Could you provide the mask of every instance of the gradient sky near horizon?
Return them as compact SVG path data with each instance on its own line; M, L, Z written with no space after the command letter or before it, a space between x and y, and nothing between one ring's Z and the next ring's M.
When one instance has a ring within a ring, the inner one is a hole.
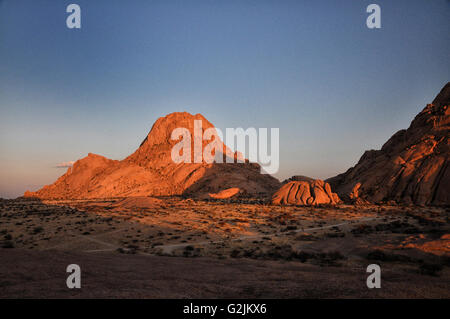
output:
M280 127L280 171L275 176L281 179L300 174L323 179L341 173L356 163L366 149L378 149L397 130L408 127L411 120L440 90L450 79L450 0L297 1L231 0L154 1L74 0L69 1L17 0L0 0L0 197L8 198L22 195L25 190L35 190L54 181L65 172L65 168L57 168L58 163L77 160L91 152L115 159L123 159L137 148L157 118L175 111L201 113L218 128L235 127ZM382 28L374 31L366 27L366 8L371 2L381 5ZM72 2L81 6L82 28L78 30L66 28L66 8Z

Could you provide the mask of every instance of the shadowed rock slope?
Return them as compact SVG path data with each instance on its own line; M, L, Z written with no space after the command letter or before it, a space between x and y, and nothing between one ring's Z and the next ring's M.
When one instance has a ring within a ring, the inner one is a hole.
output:
M194 120L202 120L201 135L207 128L214 128L212 124L199 114L194 115L184 112L170 114L157 120L147 136L135 152L123 160L111 160L99 155L90 154L86 157L75 162L73 166L53 184L45 186L36 192L26 192L24 196L48 199L70 199L120 197L133 196L161 196L180 195L199 196L210 193L215 193L228 188L237 187L250 196L268 196L280 186L279 181L269 175L260 173L260 165L253 163L240 163L208 164L204 162L200 163L173 163L171 156L172 147L181 140L171 140L172 131L176 128L187 128L192 135L191 154L194 149ZM223 152L222 156L239 156L230 150L219 140ZM212 141L202 141L203 147Z
M352 194L355 186L359 183L358 190L359 196L373 202L393 200L400 203L426 205L450 205L450 175L449 160L450 148L449 144L450 112L449 108L450 102L450 81L445 86L431 104L427 105L415 118L408 129L398 131L382 146L381 150L374 150L366 151L355 166L343 173L327 180L342 199Z

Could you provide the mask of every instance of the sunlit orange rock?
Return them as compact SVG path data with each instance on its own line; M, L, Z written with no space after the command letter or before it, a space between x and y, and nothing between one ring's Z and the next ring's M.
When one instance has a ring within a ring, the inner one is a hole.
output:
M53 184L45 186L36 192L27 192L24 196L48 199L64 199L97 198L138 196L168 196L173 195L206 196L210 193L216 193L222 190L236 187L253 196L268 196L281 185L279 181L270 175L260 173L260 165L253 163L240 163L208 164L204 162L200 163L173 163L171 156L172 147L180 141L171 139L171 133L176 128L187 128L194 137L194 120L202 120L202 132L214 126L200 114L193 115L186 112L170 114L157 120L147 136L135 152L123 160L111 160L99 155L91 154L75 162L73 166ZM230 156L237 157L237 154L231 152L220 140L222 146L218 149L223 149L223 156ZM203 146L207 145L209 141L202 141Z
M401 130L396 133L382 146L381 150L374 150L366 151L355 166L349 169L344 173L327 180L340 197L350 196L368 200L372 202L393 201L400 203L426 205L448 205L450 201L450 170L449 166L450 148L449 138L450 134L450 83L447 83L432 103L426 106L415 118L407 130ZM354 187L360 183L356 194Z
M282 186L272 197L272 204L277 205L301 205L299 206L308 205L331 204L336 204L340 202L340 200L337 194L332 192L329 184L321 180L316 180L308 179L310 180L291 181Z
M240 193L240 189L238 188L230 188L221 191L217 193L209 193L209 195L211 198L218 199L227 199L235 196Z

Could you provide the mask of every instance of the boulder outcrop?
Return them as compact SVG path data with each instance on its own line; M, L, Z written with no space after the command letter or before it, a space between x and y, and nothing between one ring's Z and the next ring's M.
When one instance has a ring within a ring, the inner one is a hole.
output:
M427 105L415 118L408 129L398 131L382 146L381 150L371 150L364 153L357 164L343 173L327 180L342 198L349 196L375 202L394 201L398 203L426 205L450 205L450 170L449 166L450 148L449 138L450 134L450 83L447 83L431 104Z
M240 192L240 189L238 188L230 188L221 191L217 193L209 193L209 197L215 199L226 199L237 196Z
M308 205L331 204L336 204L340 202L340 200L337 194L332 192L329 184L321 180L311 180L291 181L283 185L272 197L272 204L277 205L298 205L303 206Z

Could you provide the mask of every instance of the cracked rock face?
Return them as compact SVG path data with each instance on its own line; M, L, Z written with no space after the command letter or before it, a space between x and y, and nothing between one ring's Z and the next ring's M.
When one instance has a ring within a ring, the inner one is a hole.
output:
M298 205L302 206L307 205L332 204L336 204L340 202L340 200L337 194L332 192L329 184L321 180L311 180L293 181L289 182L281 187L272 197L272 204L279 205Z
M431 104L427 105L415 118L408 129L398 131L382 146L381 150L374 150L366 151L355 166L351 168L344 173L327 180L340 196L356 196L352 192L356 184L361 183L356 195L372 202L377 202L394 200L399 203L425 205L448 205L450 201L450 171L449 164L450 146L449 142L450 130L450 81L445 86Z

